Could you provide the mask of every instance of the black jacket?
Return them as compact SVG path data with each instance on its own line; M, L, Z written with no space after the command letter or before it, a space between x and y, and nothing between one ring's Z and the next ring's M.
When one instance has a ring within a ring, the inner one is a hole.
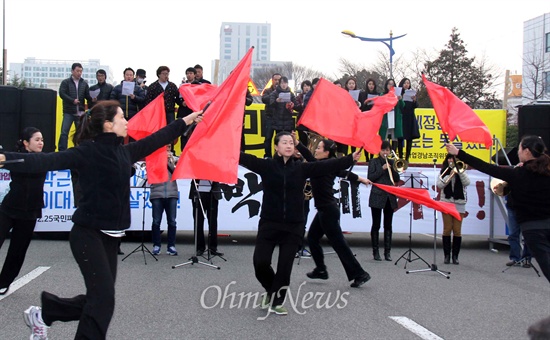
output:
M147 92L145 103L147 105L162 93L164 93L165 110L167 117L167 122L169 123L174 120L175 114L175 105L182 105L183 101L183 98L181 98L176 84L172 82L169 82L164 90L161 84L157 80L150 85Z
M88 107L91 108L99 101L104 100L109 100L114 87L110 84L105 82L101 84L99 84L99 83L90 87L90 91L94 91L95 90L100 89L100 93L97 97L97 101L96 102L91 102L90 100Z
M271 107L272 111L272 128L277 131L291 131L295 130L295 121L293 115L293 110L287 108L287 102L278 102L276 101L280 93L290 93L290 101L295 105L297 104L295 96L290 90L290 87L284 90L279 86L277 86L276 90L270 93L269 107Z
M525 162L523 166L514 168L497 166L485 162L460 150L457 157L465 163L482 172L507 182L510 189L509 197L512 197L514 210L516 214L517 223L550 219L550 201L549 197L550 187L550 176L546 176L535 173L527 169L526 165L531 161Z
M10 173L11 179L9 192L4 198L0 206L0 211L12 218L33 220L42 217L42 209L44 205L43 196L44 183L46 178L46 172L34 173L24 173L12 171Z
M11 171L34 173L52 170L75 169L79 172L79 183L81 188L82 196L72 218L73 223L92 229L107 230L122 230L130 227L130 177L133 164L147 155L171 142L181 134L187 125L182 120L178 120L146 138L122 146L122 138L118 137L113 133L106 133L98 135L94 140L82 142L79 146L61 152L28 154L12 153L5 153L7 159L25 158L25 163L8 164L4 167Z
M121 109L123 110L125 119L131 119L145 104L145 93L143 89L139 85L135 84L133 94L135 95L134 99L133 99L126 95L122 95L122 80L121 83L115 86L112 92L110 98L119 101Z
M384 170L383 167L385 161L382 157L378 157L371 160L368 167L368 179L374 183L393 186L388 170ZM397 209L397 199L395 195L387 193L387 192L375 186L372 186L369 201L369 207L373 208L384 209L387 199L389 199L393 209ZM400 178L399 174L393 169L393 159L388 159L388 162L391 168L392 175L395 185L399 182Z
M73 104L75 98L79 98L79 111L84 113L85 109L85 102L91 103L92 98L90 97L89 90L89 85L84 79L80 78L78 84L78 94L72 76L61 82L59 89L59 96L61 97L63 105L63 113L73 114L77 114L76 106L77 105Z
M308 163L297 161L292 158L285 163L284 158L276 155L271 159L260 159L254 156L241 152L239 163L250 170L258 174L262 177L263 194L260 218L279 223L304 223L304 194L303 192L305 184L307 178L326 175L350 167L353 163L352 154L339 159L333 159L322 162L316 162Z
M337 201L334 195L333 186L334 188L334 181L336 177L346 178L352 181L357 181L359 176L347 170L340 170L327 175L310 178L312 188L312 192L316 208L321 209L324 207L336 205ZM323 162L329 159L317 160L305 146L301 142L296 146L307 162Z

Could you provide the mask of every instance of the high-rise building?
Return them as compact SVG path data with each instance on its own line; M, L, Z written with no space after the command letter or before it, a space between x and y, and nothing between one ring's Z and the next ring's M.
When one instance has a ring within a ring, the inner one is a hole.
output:
M113 76L109 66L101 64L99 59L92 59L85 61L73 61L45 59L37 59L33 57L25 58L24 63L10 63L10 68L9 73L10 79L18 78L26 81L29 87L48 88L58 90L60 84L62 80L68 78L71 74L71 67L74 62L78 62L82 64L83 68L82 78L86 80L90 86L95 85L97 82L95 74L98 69L104 69L107 74L107 82L113 81Z
M524 22L523 55L523 65L522 74L523 82L522 86L523 98L523 104L528 104L532 102L550 101L550 12Z
M215 84L219 84L225 80L229 74L248 51L250 47L254 46L254 51L251 72L251 78L256 70L277 67L282 67L290 62L271 61L271 24L267 23L244 23L222 22L220 30L220 50L219 59L212 62L212 79ZM266 84L257 84L261 86Z

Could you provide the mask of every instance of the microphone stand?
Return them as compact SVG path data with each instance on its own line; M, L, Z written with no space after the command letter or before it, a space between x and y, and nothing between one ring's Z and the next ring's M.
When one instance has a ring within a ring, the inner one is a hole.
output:
M194 250L193 255L189 258L187 262L179 264L172 266L172 269L174 269L181 266L199 264L210 267L220 270L221 268L211 263L207 263L199 260L196 253L197 251L197 230L198 224L197 220L198 220L199 207L196 208L198 209L194 209L195 218L194 219ZM200 209L205 220L207 218L205 210L200 195L198 185L195 179L193 179L192 184L195 188L195 198L193 198L199 202Z
M444 271L439 270L436 263L437 238L437 210L434 209L434 232L433 255L433 262L430 267L431 268L426 269L414 270L405 272L408 274L413 273L431 271L436 272L450 280L450 272ZM434 195L433 199L435 200L437 197L437 159L433 158L434 178Z
M145 232L144 228L145 224L145 217L146 199L146 195L147 181L146 177L141 177L144 181L142 187L143 185L143 198L142 221L142 231L141 244L137 247L131 252L122 259L121 261L123 261L131 255L135 253L140 251L143 253L144 261L145 265L147 265L146 257L145 255L146 251L150 255L156 260L154 261L158 261L157 257L145 246Z

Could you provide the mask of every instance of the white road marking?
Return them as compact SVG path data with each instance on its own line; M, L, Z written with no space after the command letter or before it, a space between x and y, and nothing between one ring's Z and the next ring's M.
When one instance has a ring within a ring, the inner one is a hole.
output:
M4 295L0 295L0 301L7 297L30 282L31 281L36 278L49 269L50 269L50 267L40 266L30 272L12 283L9 288L9 291Z
M427 340L442 340L444 339L431 332L429 330L410 319L406 317L398 316L388 316L390 318L421 338Z
M433 238L433 234L419 233L422 235L424 235L428 237ZM441 238L440 236L436 236L437 239L441 239Z

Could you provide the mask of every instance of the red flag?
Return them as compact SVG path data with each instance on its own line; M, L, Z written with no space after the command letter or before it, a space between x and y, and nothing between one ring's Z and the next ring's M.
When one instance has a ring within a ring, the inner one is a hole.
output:
M303 125L328 138L341 143L364 148L370 153L375 154L379 153L382 141L378 133L384 114L393 109L398 101L393 89L388 94L373 99L374 105L370 111L361 112L356 103L346 90L340 88L325 79L320 79L307 106L298 123Z
M381 138L378 134L384 114L385 114L393 109L397 103L398 100L395 94L393 87L390 92L382 96L371 99L374 104L371 110L358 113L356 120L356 128L355 135L361 142L361 144L366 151L372 154L378 154L380 151L382 142Z
M404 198L414 202L434 209L443 213L449 214L456 218L456 219L461 220L462 218L456 209L455 205L452 203L437 201L431 198L427 190L425 189L421 189L398 187L374 183L372 184L387 192L396 196Z
M492 135L487 127L469 106L457 97L448 89L440 85L431 82L427 80L424 74L422 74L423 81L425 85L442 129L444 132L448 133L450 141L454 140L458 134L463 141L484 144L487 149L492 145Z
M133 118L128 121L127 129L128 135L137 140L144 138L166 126L166 117L164 99L164 93L162 93L136 114ZM154 184L168 181L166 148L163 147L146 157L146 163L147 175L149 183Z
M179 87L179 92L185 101L186 104L193 112L200 111L205 105L213 96L216 92L218 86L206 83L202 84L191 84L187 83L183 84Z
M328 80L321 78L317 84L313 93L298 123L303 125L327 138L344 144L358 147L362 146L360 141L355 138L355 119L361 112L355 101L347 91L333 84Z
M211 102L210 106L204 115L203 121L197 125L181 155L173 175L173 179L181 178L202 179L231 184L236 184L238 179L238 165L240 153L240 145L246 95L252 59L253 48L250 48L246 55L239 63L226 80L221 84Z

